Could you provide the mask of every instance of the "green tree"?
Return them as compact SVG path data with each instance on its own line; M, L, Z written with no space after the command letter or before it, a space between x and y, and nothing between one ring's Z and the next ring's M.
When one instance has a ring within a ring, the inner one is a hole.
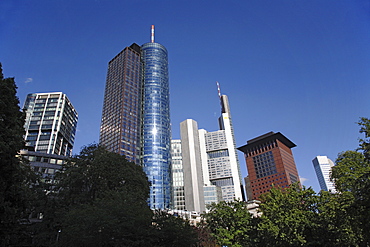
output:
M0 246L6 246L12 244L19 244L28 234L26 228L29 224L28 219L29 214L34 210L33 202L37 201L36 186L38 177L31 170L26 161L19 156L19 152L24 146L23 136L25 132L24 128L25 114L20 110L19 101L16 95L17 87L13 78L3 78L1 63L0 66L0 222Z
M83 148L81 152L64 165L61 172L57 174L56 179L58 183L50 197L49 211L45 215L44 224L49 225L49 234L48 238L51 243L58 241L61 246L140 246L148 233L151 223L152 213L149 208L146 201L149 194L149 183L141 167L126 160L124 156L107 151L104 147L97 145L91 145ZM45 241L45 237L38 240L41 242Z
M359 122L360 132L364 134L366 138L358 140L360 141L358 150L354 151L348 151L340 153L336 161L336 166L333 167L331 176L335 184L336 188L341 194L346 192L351 193L354 199L351 205L351 209L350 213L353 219L353 225L359 227L358 236L362 237L362 241L359 241L359 245L366 246L370 245L370 165L370 143L369 139L370 135L370 120L366 118L361 118Z
M356 218L352 213L352 209L354 198L352 194L348 192L338 193L331 193L327 191L321 191L317 198L318 200L317 205L316 216L312 220L314 228L309 232L307 234L309 240L308 243L309 246L357 246L357 244L362 238L357 234L360 230L357 224L354 224Z
M45 217L38 234L35 238L34 243L61 246L192 246L197 240L196 231L186 221L163 212L152 212L146 202L149 195L149 183L142 167L128 161L121 155L107 151L104 147L97 145L91 145L83 148L80 153L67 162L56 176L57 184L49 195L48 205L45 212Z
M203 215L204 220L205 220L208 228L218 244L222 246L249 246L253 245L253 237L256 233L255 232L255 228L252 221L252 217L247 208L247 204L245 202L234 200L236 201L228 202L223 201L217 204L212 204L209 209L209 212Z
M258 227L260 246L302 246L306 245L308 240L306 233L312 226L311 219L315 218L314 208L316 204L316 199L315 192L310 188L301 188L298 184L294 184L285 190L273 187L270 191L262 196L260 208L262 215L259 219Z
M285 190L278 188L272 188L269 193L263 194L260 210L263 215L259 218L258 229L258 234L259 246L354 246L358 240L357 233L358 228L352 224L353 218L350 214L353 200L352 195L348 193L338 194L334 194L324 191L317 194L310 188L301 187L297 184L294 184Z
M167 213L167 212L157 210L154 212L152 228L151 246L166 247L186 247L195 246L198 242L198 235L195 227L191 226L188 221L176 216Z
M116 191L121 192L129 197L134 197L138 203L146 203L149 193L149 183L141 167L132 163L127 161L124 156L110 152L101 146L94 144L82 149L79 155L77 155L64 165L63 172L58 173L56 178L59 182L57 188L60 190L57 197L62 197L64 201L67 205L84 204L91 202L97 199L106 197L106 192Z

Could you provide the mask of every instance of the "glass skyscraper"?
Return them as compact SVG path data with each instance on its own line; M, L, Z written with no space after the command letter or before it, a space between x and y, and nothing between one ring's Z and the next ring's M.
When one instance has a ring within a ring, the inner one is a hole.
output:
M168 62L168 56L166 48L162 45L154 42L154 29L152 25L152 37L150 43L146 43L140 47L135 44L127 47L109 62L104 101L100 137L100 143L105 146L111 151L125 155L127 159L143 166L145 172L151 184L150 191L149 204L152 209L162 209L169 208L171 199L171 141L169 95Z

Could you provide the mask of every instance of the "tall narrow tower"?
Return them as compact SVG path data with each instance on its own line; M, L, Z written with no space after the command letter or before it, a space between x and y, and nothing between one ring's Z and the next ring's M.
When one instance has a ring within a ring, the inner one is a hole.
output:
M240 165L237 152L233 126L232 121L231 113L228 99L227 95L221 95L219 84L217 82L221 106L221 115L219 118L219 123L220 129L225 131L226 142L228 143L228 147L230 163L231 173L234 181L233 182L235 194L235 198L244 199L243 187L242 186L241 174Z
M166 48L162 45L154 42L154 26L152 26L150 42L140 46L134 43L122 51L109 62L105 92L100 135L100 143L105 146L111 151L125 155L127 159L141 165L151 183L149 204L152 209L162 209L170 207L171 191L170 161L171 145L170 140L171 136L170 123L168 66L168 56Z
M183 168L184 180L185 198L185 202L186 210L191 211L201 212L205 211L204 188L204 183L202 171L202 167L200 149L200 144L198 128L197 122L191 119L188 119L180 123L180 127L182 147Z
M205 148L202 152L206 152L207 160L202 159L202 163L207 162L207 164L203 164L203 167L208 167L208 179L204 179L210 181L214 185L220 187L222 191L222 199L226 201L231 201L235 199L244 200L239 161L238 159L231 116L228 98L226 95L221 95L219 84L217 83L219 96L221 107L221 115L219 118L219 126L220 130L213 132L199 132L203 133L204 137L201 136L200 139L205 141Z
M145 172L151 184L149 203L152 208L169 208L171 199L171 171L170 167L171 157L171 132L170 119L169 96L168 59L167 49L162 45L154 42L154 26L152 26L151 42L143 44L141 48L143 67L142 121L142 164Z

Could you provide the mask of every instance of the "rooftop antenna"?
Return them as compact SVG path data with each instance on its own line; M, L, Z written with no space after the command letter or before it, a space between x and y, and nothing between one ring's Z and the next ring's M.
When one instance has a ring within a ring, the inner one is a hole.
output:
M221 112L224 113L225 113L225 108L222 100L220 88L220 85L218 81L216 81L218 91L218 95L220 100Z
M221 96L220 85L218 81L216 81L218 91L218 95L221 100Z
M154 25L151 25L151 43L154 43Z

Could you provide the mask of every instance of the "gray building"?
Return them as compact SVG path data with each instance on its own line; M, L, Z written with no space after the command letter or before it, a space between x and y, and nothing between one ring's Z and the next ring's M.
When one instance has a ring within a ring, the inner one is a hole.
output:
M191 211L201 212L205 211L204 191L203 188L204 184L202 170L202 165L200 151L200 146L198 128L197 122L190 119L188 119L180 123L180 128L182 148L182 153L183 167L184 177L185 199L186 210Z
M66 95L61 92L54 92L52 93L36 93L28 94L24 105L24 109L26 113L25 126L26 133L25 136L26 145L29 149L37 152L67 156L71 156L74 143L78 117L77 112Z
M208 132L204 130L200 131L200 141L205 144L201 146L201 152L203 167L203 172L205 180L214 185L222 188L222 199L226 201L232 201L235 199L244 200L244 195L241 176L240 166L236 146L229 103L226 95L220 95L221 107L221 115L219 118L219 122L220 130L212 132Z
M78 116L77 112L65 94L61 92L53 92L49 93L36 93L28 94L24 105L24 109L26 113L25 126L25 138L27 150L21 150L20 154L25 158L28 159L33 170L41 175L43 179L49 182L53 183L55 174L72 154L73 147L77 125Z
M228 99L226 95L220 95L221 107L221 115L219 119L220 130L209 132L203 129L198 129L198 123L190 118L180 123L182 158L182 163L184 184L185 200L185 209L189 211L203 212L206 205L214 202L216 203L222 200L227 201L233 201L234 199L245 200L242 186L239 161L237 155L235 141Z

